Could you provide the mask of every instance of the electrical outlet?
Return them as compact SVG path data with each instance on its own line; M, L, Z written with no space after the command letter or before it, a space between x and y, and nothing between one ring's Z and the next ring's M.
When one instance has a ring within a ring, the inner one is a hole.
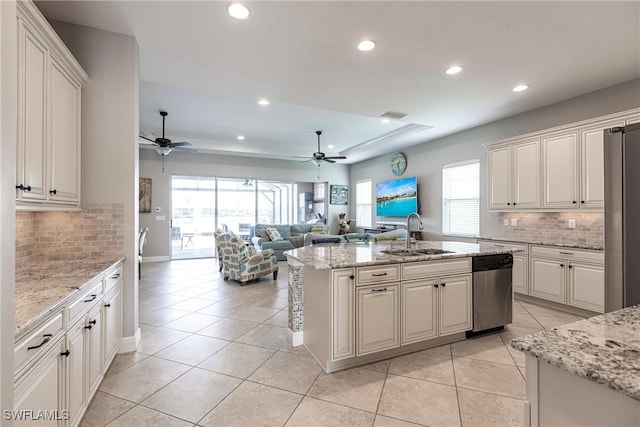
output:
M503 225L505 226L509 226L509 219L506 219L506 217L503 221Z
M517 218L513 218L509 221L511 222L511 226L513 227L517 226L517 222L518 222Z
M576 227L576 220L574 219L569 219L568 222L568 228L573 229L577 228Z

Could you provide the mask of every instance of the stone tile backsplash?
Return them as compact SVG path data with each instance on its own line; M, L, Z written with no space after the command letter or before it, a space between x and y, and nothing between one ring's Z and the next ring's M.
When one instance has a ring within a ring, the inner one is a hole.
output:
M34 260L56 261L54 260L94 259L120 257L124 255L124 204L85 204L81 212L16 212L16 256L17 262L28 262Z
M504 212L499 214L499 230L498 235L489 237L509 239L518 239L593 246L604 247L604 212ZM503 226L504 219L517 219L517 226ZM569 219L576 219L576 229L567 228Z

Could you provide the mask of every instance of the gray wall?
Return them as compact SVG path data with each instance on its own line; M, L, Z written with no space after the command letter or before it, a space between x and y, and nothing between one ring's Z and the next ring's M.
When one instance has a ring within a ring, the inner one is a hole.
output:
M618 85L544 107L415 146L404 150L408 160L408 166L404 176L417 176L419 184L419 198L426 239L440 239L442 215L441 209L442 185L441 173L443 165L471 159L480 159L480 235L489 237L496 234L499 226L497 213L487 211L487 160L485 144L510 137L635 108L640 107L640 78ZM350 171L350 185L353 189L357 180L371 179L374 183L397 178L392 174L389 165L392 154L389 154L352 165ZM352 203L350 213L355 218L355 205ZM374 217L374 222L381 219Z
M82 203L116 203L124 205L125 262L124 267L124 337L132 337L138 329L137 277L138 183L138 111L139 107L138 90L139 81L138 64L138 49L136 40L132 37L77 25L53 21L52 25L88 74L90 79L82 94Z
M154 259L168 259L171 254L170 225L171 213L171 175L242 178L253 178L311 182L318 181L318 173L321 180L330 184L347 185L349 181L348 165L332 164L322 165L319 169L310 163L293 161L231 156L215 155L200 153L195 154L174 152L165 157L165 173L162 172L162 157L152 149L140 149L140 177L152 179L152 207L161 207L162 213L140 213L140 227L148 227L147 242L144 247L144 257ZM338 232L338 213L344 210L344 205L329 205L328 220L331 232ZM156 216L165 216L164 220L157 221Z

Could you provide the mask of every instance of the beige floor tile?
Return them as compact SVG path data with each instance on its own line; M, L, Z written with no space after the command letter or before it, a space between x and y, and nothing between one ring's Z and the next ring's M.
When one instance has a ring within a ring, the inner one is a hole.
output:
M145 426L164 427L191 427L192 424L178 419L151 409L145 408L137 405L136 407L127 412L112 422L108 424L108 427L141 427Z
M375 413L379 402L386 376L385 373L363 368L355 368L329 374L321 373L309 391L308 396L366 411Z
M194 366L200 363L229 344L230 342L225 340L194 334L174 344L155 354L155 356L181 363Z
M309 357L313 357L311 353L308 351L304 345L295 346L292 346L291 340L292 339L288 338L286 343L281 347L280 346L279 351L282 351L295 354Z
M234 340L240 337L256 327L257 323L241 321L239 320L222 318L223 319L209 326L198 331L198 335L204 335L216 338L228 340Z
M186 286L188 287L184 287L180 290L173 292L173 294L180 296L184 296L189 297L192 299L196 298L200 295L207 294L212 290L207 287L190 287ZM188 306L185 306L185 309L191 310ZM209 298L208 303L211 304L211 300Z
M138 349L139 352L147 354L153 354L189 336L191 334L180 331L159 327L145 334L141 335L141 340Z
M183 310L192 312L193 311L197 311L202 309L210 305L214 304L214 302L208 299L201 299L197 297L193 297L195 298L190 298L184 301L170 305L168 308L176 310Z
M384 416L377 414L373 426L374 427L417 427L421 425L405 421L400 420Z
M458 387L467 388L475 390L497 394L518 399L524 399L524 382L516 366L511 366L484 361L462 358L454 358L454 368L456 376L456 382Z
M142 323L139 323L140 333L143 334L152 330L153 329L157 328L159 326Z
M185 311L166 308L159 309L150 311L140 311L139 316L139 322L156 326L160 326L169 322L175 320L188 314Z
M288 298L286 297L283 298L275 296L270 296L256 302L251 305L261 307L266 307L280 310L288 306Z
M566 313L550 308L545 307L527 302L521 301L520 304L528 313L535 317L539 315L546 316L554 316L561 317L562 315L573 316L573 315Z
M312 358L284 352L277 352L249 377L249 380L259 383L302 394L307 392L317 377L321 370L319 364Z
M90 403L82 419L80 426L83 427L102 427L104 426L135 406L135 404L108 394L98 391L97 391Z
M510 344L510 340L505 336L500 336L514 361L517 366L525 367L525 353L521 351L514 349Z
M138 352L130 352L126 353L116 354L110 366L105 374L105 377L109 377L149 357L149 355Z
M541 324L532 316L530 314L520 313L513 313L512 324L514 326L524 328L542 330L543 328Z
M583 319L579 317L575 316L568 315L560 316L548 316L536 315L535 317L538 322L546 329L552 329L556 327L564 325L578 321Z
M99 390L133 402L140 402L166 385L190 369L189 366L166 360L153 357L150 357L104 380L100 386Z
M534 329L518 327L513 325L509 325L505 327L504 331L499 334L502 338L509 342L511 339L528 335L533 334L542 330L543 329Z
M209 412L241 383L242 380L201 369L194 368L142 402L141 405L196 423Z
M489 426L522 426L524 423L524 401L465 389L458 389L458 396L460 404L460 410L462 421L462 426L467 427L476 426L480 427Z
M259 323L264 321L276 314L278 310L271 308L262 307L254 306L250 306L229 315L228 317L239 320L248 321Z
M213 427L236 426L240 427L255 426L283 426L304 396L267 386L245 381L205 417L198 424L205 427Z
M305 397L293 414L285 426L289 427L300 426L300 427L309 426L371 426L374 420L375 414L319 400L309 397Z
M392 358L388 373L392 374L430 381L455 386L455 382L452 359L450 355L439 353L431 349L397 357L393 359Z
M478 337L451 344L451 349L453 357L462 357L511 365L516 364L505 346L503 341L499 335L489 335L491 336Z
M238 342L249 344L274 349L278 349L287 344L289 335L287 329L279 327L261 324L235 340Z
M194 333L222 319L221 317L208 315L197 313L191 313L176 320L163 325L163 327L182 331Z
M455 387L409 378L388 374L378 412L379 414L424 425L434 426L459 426L460 422L457 396Z
M380 372L384 372L384 373L388 372L389 367L391 363L391 359L387 359L381 361L375 362L368 364L362 366L362 368L369 369Z
M246 378L250 375L272 355L276 351L270 349L232 342L226 347L202 362L198 367L240 378Z
M288 311L289 310L285 309L280 311L274 315L263 322L263 323L275 326L284 327L288 327Z

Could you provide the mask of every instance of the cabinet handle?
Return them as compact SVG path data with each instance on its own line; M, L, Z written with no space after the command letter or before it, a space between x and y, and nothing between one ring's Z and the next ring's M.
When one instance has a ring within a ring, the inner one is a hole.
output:
M372 276L377 277L386 276L387 274L387 272L383 272L385 273L373 274L372 275Z
M38 345L34 346L30 346L26 349L29 351L30 350L37 349L41 347L50 341L53 336L52 334L44 334L43 337L43 341Z
M382 292L387 291L387 290L386 286L385 288L379 289L373 289L370 291L375 292Z
M573 204L577 204L577 201L573 200L575 201L572 201Z
M116 279L120 277L120 274L116 274L112 276L111 275L110 279Z
M16 185L16 189L22 190L24 189L24 185L22 184L18 185Z
M82 302L90 302L94 301L97 297L97 294L92 294L90 299L85 300Z
M438 284L434 284L434 287L437 288L438 288L439 285Z
M33 189L32 188L29 184L29 186L26 186L22 189L25 191L29 192Z
M564 267L564 264L560 264L560 267Z
M349 277L352 281L355 277L354 275L350 275Z
M571 269L574 267L572 265L568 265L568 268Z
M441 283L441 286L444 287L446 286L446 283Z
M559 251L559 254L569 255L573 255L575 254L571 252Z
M107 303L103 305L105 306L103 307L107 308L111 307L111 304L109 303Z
M55 189L49 191L50 194L55 194L53 195L57 194L57 190Z
M582 200L581 203L584 204L585 202L586 201Z
M92 329L92 325L87 325L89 326L85 326L84 329L88 329L88 330Z
M68 349L64 352L62 352L61 351L60 356L62 356L68 357L70 355L70 351Z
M97 320L95 319L88 322L88 323L92 325L95 325L97 322Z

